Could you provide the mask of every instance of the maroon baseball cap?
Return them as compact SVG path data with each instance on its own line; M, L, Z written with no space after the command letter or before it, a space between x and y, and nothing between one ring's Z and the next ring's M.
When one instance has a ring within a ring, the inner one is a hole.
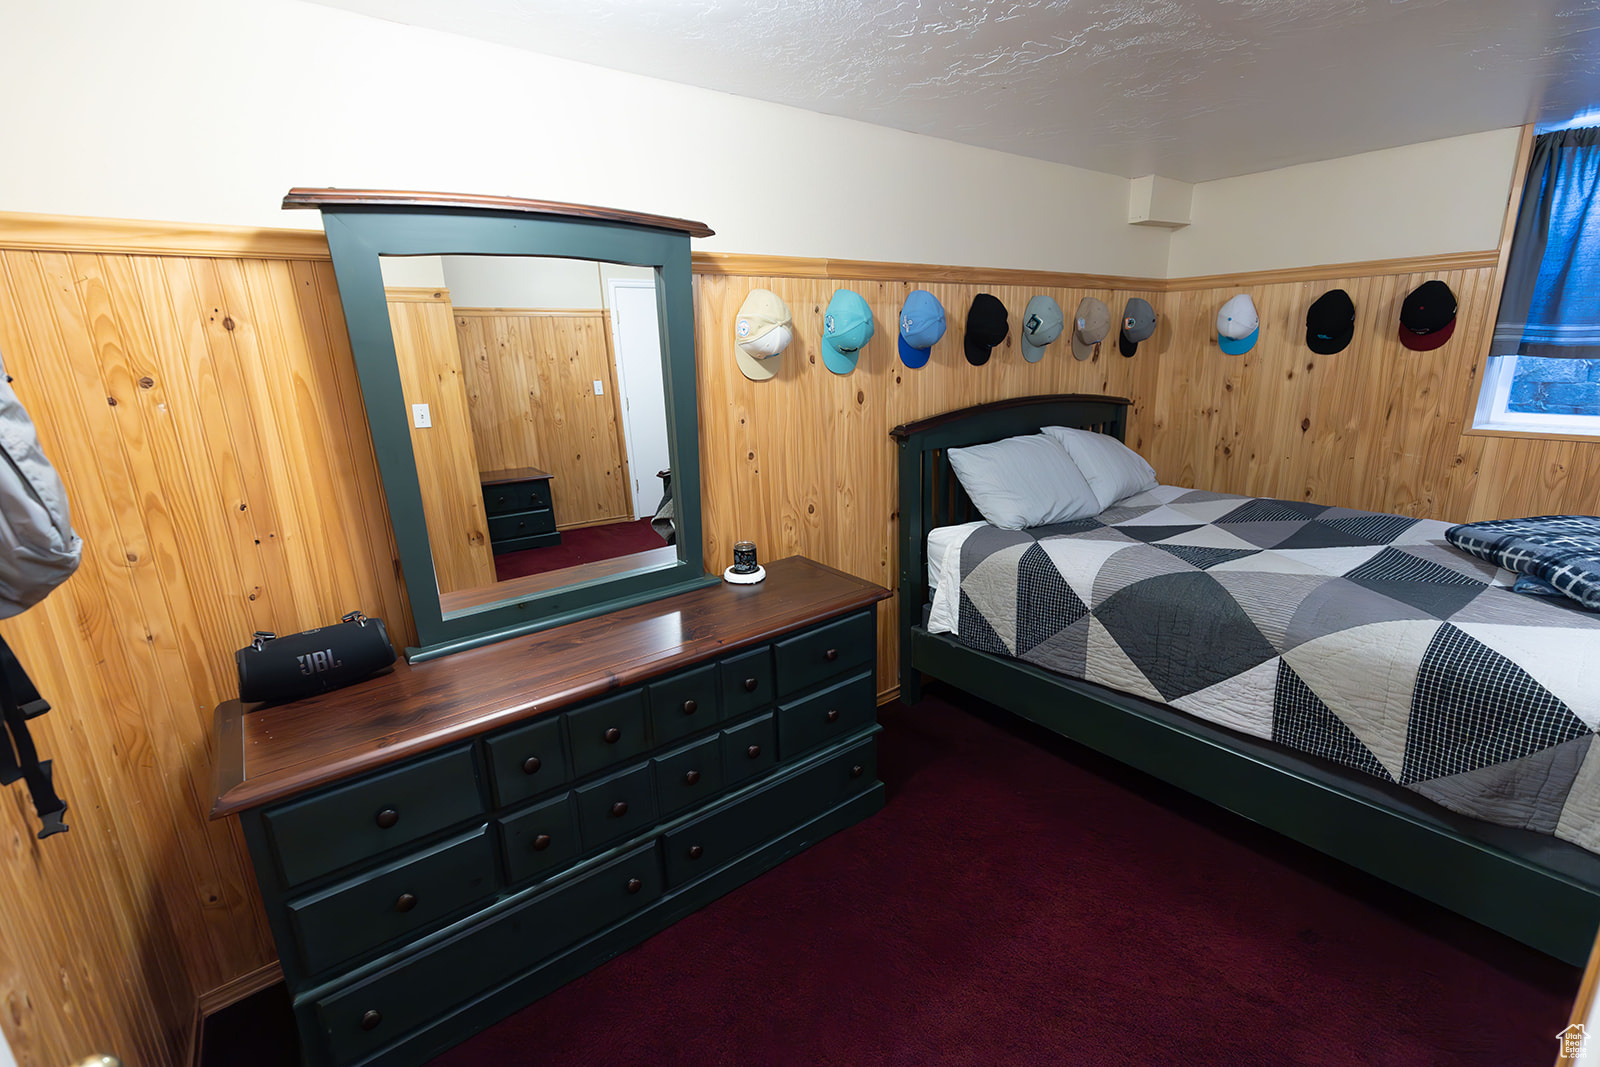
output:
M1439 348L1447 342L1453 333L1457 310L1457 300L1447 284L1441 280L1435 279L1423 283L1407 295L1402 305L1398 335L1403 346L1414 351L1429 351Z

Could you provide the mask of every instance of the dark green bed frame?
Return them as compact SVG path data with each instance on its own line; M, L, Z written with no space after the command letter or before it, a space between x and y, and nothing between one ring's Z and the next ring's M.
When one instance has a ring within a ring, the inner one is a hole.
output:
M1407 790L1184 715L1166 706L968 647L949 634L930 635L923 624L927 593L926 536L931 528L979 519L945 458L945 450L1063 425L1125 437L1128 400L1105 396L1063 395L1013 399L947 413L891 430L899 450L899 682L902 702L919 702L923 675L935 678L1572 964L1584 965L1600 925L1600 857L1565 841L1457 815Z

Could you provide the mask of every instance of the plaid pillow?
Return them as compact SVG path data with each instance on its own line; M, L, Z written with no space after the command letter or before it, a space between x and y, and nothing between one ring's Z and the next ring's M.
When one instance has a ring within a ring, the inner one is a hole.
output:
M1600 610L1600 516L1559 515L1513 519L1493 520L1450 527L1445 534L1447 541L1461 550L1513 572L1538 578L1589 610Z

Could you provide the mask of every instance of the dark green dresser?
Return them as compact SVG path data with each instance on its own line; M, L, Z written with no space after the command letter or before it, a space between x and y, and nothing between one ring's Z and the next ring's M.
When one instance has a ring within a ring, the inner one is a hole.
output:
M556 528L551 489L551 475L537 468L525 467L481 473L480 479L490 542L493 554L561 544L561 535Z
M213 817L239 814L291 994L308 1064L418 1064L883 805L875 762L876 604L885 590L801 558L770 563L767 581L754 587L716 586L414 666L314 700L248 711L234 702L218 711L219 781Z

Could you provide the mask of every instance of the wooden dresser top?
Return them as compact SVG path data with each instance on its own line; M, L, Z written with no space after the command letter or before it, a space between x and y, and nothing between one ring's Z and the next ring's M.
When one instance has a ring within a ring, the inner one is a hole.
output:
M216 779L211 817L218 818L411 757L476 734L581 702L671 671L680 666L765 641L784 632L872 604L891 595L883 588L799 556L766 564L768 578L758 585L736 586L723 583L414 665L399 661L391 672L331 693L249 712L237 699L218 706L215 717Z

